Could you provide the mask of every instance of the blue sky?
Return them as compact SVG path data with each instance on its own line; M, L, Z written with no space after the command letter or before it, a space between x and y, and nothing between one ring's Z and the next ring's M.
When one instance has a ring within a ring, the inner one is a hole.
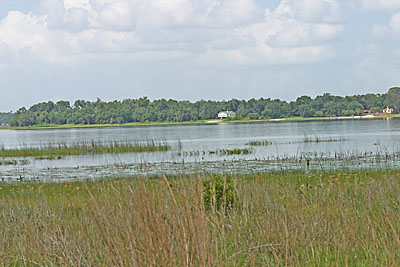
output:
M347 95L369 93L385 93L389 87L400 85L400 0L394 0L155 0L1 0L0 5L0 111L14 111L23 106L27 107L42 101L74 100L79 99L94 100L99 97L103 100L117 100L147 96L152 99L164 98L185 99L193 101L201 99L221 99L277 98L293 100L302 95L314 96L328 92L339 95Z

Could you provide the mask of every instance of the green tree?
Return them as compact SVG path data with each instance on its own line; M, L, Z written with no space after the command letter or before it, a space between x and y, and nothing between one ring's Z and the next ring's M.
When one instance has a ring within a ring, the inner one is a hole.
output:
M400 110L400 87L392 87L394 88L390 88L385 97L384 104L384 105L394 109L394 112L399 112Z

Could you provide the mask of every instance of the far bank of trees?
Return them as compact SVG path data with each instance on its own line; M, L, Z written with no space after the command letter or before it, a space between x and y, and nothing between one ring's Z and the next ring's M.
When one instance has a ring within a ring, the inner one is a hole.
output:
M0 124L9 124L12 119L13 119L14 114L12 112L6 113L0 112Z
M146 97L138 99L128 99L121 101L104 102L99 99L93 102L82 100L77 100L72 104L67 101L59 101L55 103L51 101L36 104L28 109L22 108L17 111L10 122L12 126L28 126L42 124L117 124L135 122L180 122L215 119L219 111L228 110L236 112L236 119L246 118L251 119L260 119L294 117L350 116L363 114L365 109L371 112L381 112L385 105L393 108L395 112L400 112L400 87L393 87L385 94L370 94L341 97L332 95L328 93L312 98L308 96L297 97L296 101L288 102L277 99L263 98L258 99L242 100L233 99L228 101L209 101L201 100L196 102L169 100L164 99L151 101Z

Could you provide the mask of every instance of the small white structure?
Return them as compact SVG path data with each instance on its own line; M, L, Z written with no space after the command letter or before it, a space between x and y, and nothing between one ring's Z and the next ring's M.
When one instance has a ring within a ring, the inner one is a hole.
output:
M393 111L393 109L388 107L387 106L384 110L383 108L383 113L391 114Z
M237 114L235 112L231 111L222 111L218 113L218 118L222 118L220 119L224 118L233 117Z

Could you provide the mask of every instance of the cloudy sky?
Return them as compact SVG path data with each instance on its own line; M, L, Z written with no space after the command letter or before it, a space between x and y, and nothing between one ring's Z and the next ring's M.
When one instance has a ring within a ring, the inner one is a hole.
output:
M63 99L73 101L77 99L94 100L98 97L104 100L111 100L147 96L151 99L167 98L195 100L204 99L221 99L277 98L292 100L301 95L315 96L327 92L339 95L366 93L385 93L389 87L400 85L400 0L0 0L0 111L14 111L23 106L28 107L38 102Z

